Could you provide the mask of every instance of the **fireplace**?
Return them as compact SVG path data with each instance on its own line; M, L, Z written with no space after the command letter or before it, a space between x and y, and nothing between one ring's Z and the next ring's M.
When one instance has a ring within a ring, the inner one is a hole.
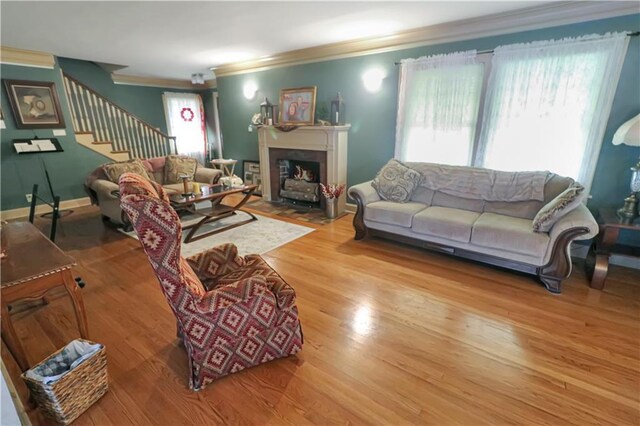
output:
M320 190L319 186L320 178L320 163L313 161L303 161L280 159L278 162L280 174L280 188L279 195L282 200L290 204L313 208L314 207L320 207Z
M270 178L271 188L271 201L278 201L308 207L319 207L324 208L324 201L320 194L319 183L326 183L326 153L321 151L274 148L269 150L269 158L271 174Z
M260 163L263 187L262 197L266 201L283 201L291 202L284 187L286 179L295 179L295 166L314 165L306 168L311 170L315 177L309 183L324 183L347 184L347 141L350 125L343 126L301 126L290 131L282 131L272 126L261 126L258 131ZM341 197L338 201L338 210L341 214L345 209L346 197ZM289 182L287 188L300 188L306 185ZM325 208L325 199L318 192L319 200L319 207ZM305 177L309 178L308 171Z

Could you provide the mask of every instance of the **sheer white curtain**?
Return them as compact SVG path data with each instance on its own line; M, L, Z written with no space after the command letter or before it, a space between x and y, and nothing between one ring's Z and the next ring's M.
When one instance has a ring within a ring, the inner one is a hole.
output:
M589 188L591 183L628 43L627 34L608 34L603 36L592 35L578 38L510 45L495 49L486 97L477 164L484 167L502 170L547 170L576 179Z
M471 161L475 131L483 81L484 65L476 60L476 50L442 55L438 55L416 59L401 60L398 108L396 131L395 157L403 161L422 161L460 165L468 165Z
M201 97L198 94L165 92L163 95L163 99L168 130L168 134L176 137L177 153L195 158L203 165L205 161L205 152L207 147L203 105Z

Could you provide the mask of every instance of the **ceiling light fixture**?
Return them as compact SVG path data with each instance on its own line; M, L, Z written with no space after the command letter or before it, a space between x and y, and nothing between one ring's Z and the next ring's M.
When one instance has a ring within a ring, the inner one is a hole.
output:
M191 80L192 84L197 85L203 84L205 83L203 74L201 73L195 73L191 75Z

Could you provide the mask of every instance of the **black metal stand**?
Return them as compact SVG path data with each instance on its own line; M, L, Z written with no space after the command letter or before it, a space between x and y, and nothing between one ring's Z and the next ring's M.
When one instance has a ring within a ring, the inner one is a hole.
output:
M38 185L34 183L32 191L31 203L29 217L29 222L33 223L34 222L36 206L39 200L48 205L52 208L51 217L52 215L52 224L50 232L50 239L53 243L55 240L57 226L57 222L60 216L59 208L60 200L60 196L53 196L53 202L51 203L38 196Z

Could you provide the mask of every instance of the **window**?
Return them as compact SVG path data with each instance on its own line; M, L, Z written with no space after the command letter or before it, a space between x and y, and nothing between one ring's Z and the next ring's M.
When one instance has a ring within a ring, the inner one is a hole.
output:
M167 92L163 94L163 99L167 123L168 135L176 137L176 146L179 154L186 155L196 158L201 164L204 164L205 158L205 152L207 147L204 116L202 100L199 95L190 93L179 93Z
M589 189L628 43L627 34L610 34L603 36L588 36L580 38L497 47L493 56L483 105L477 122L470 111L478 109L481 96L469 88L466 97L467 107L459 107L460 92L443 90L430 93L424 89L407 92L408 85L403 86L403 69L401 75L398 124L402 123L400 111L411 111L411 104L438 102L436 118L450 108L461 108L454 114L465 119L445 121L451 126L443 137L431 130L414 131L415 137L411 138L397 131L402 138L397 137L396 157L406 161L424 161L473 165L501 170L548 170L561 175L573 177ZM442 67L449 80L470 81L465 68ZM476 122L481 130L474 137L471 128ZM420 86L430 87L433 82L415 80ZM458 154L442 155L440 151L459 150ZM412 99L429 94L431 100ZM432 119L433 123L442 123L441 119ZM428 129L440 127L429 124ZM470 136L471 142L464 144Z
M464 165L471 163L474 137L483 82L484 65L477 61L475 51L471 51L414 60L402 61L400 83L400 100L398 110L396 157L405 160Z

